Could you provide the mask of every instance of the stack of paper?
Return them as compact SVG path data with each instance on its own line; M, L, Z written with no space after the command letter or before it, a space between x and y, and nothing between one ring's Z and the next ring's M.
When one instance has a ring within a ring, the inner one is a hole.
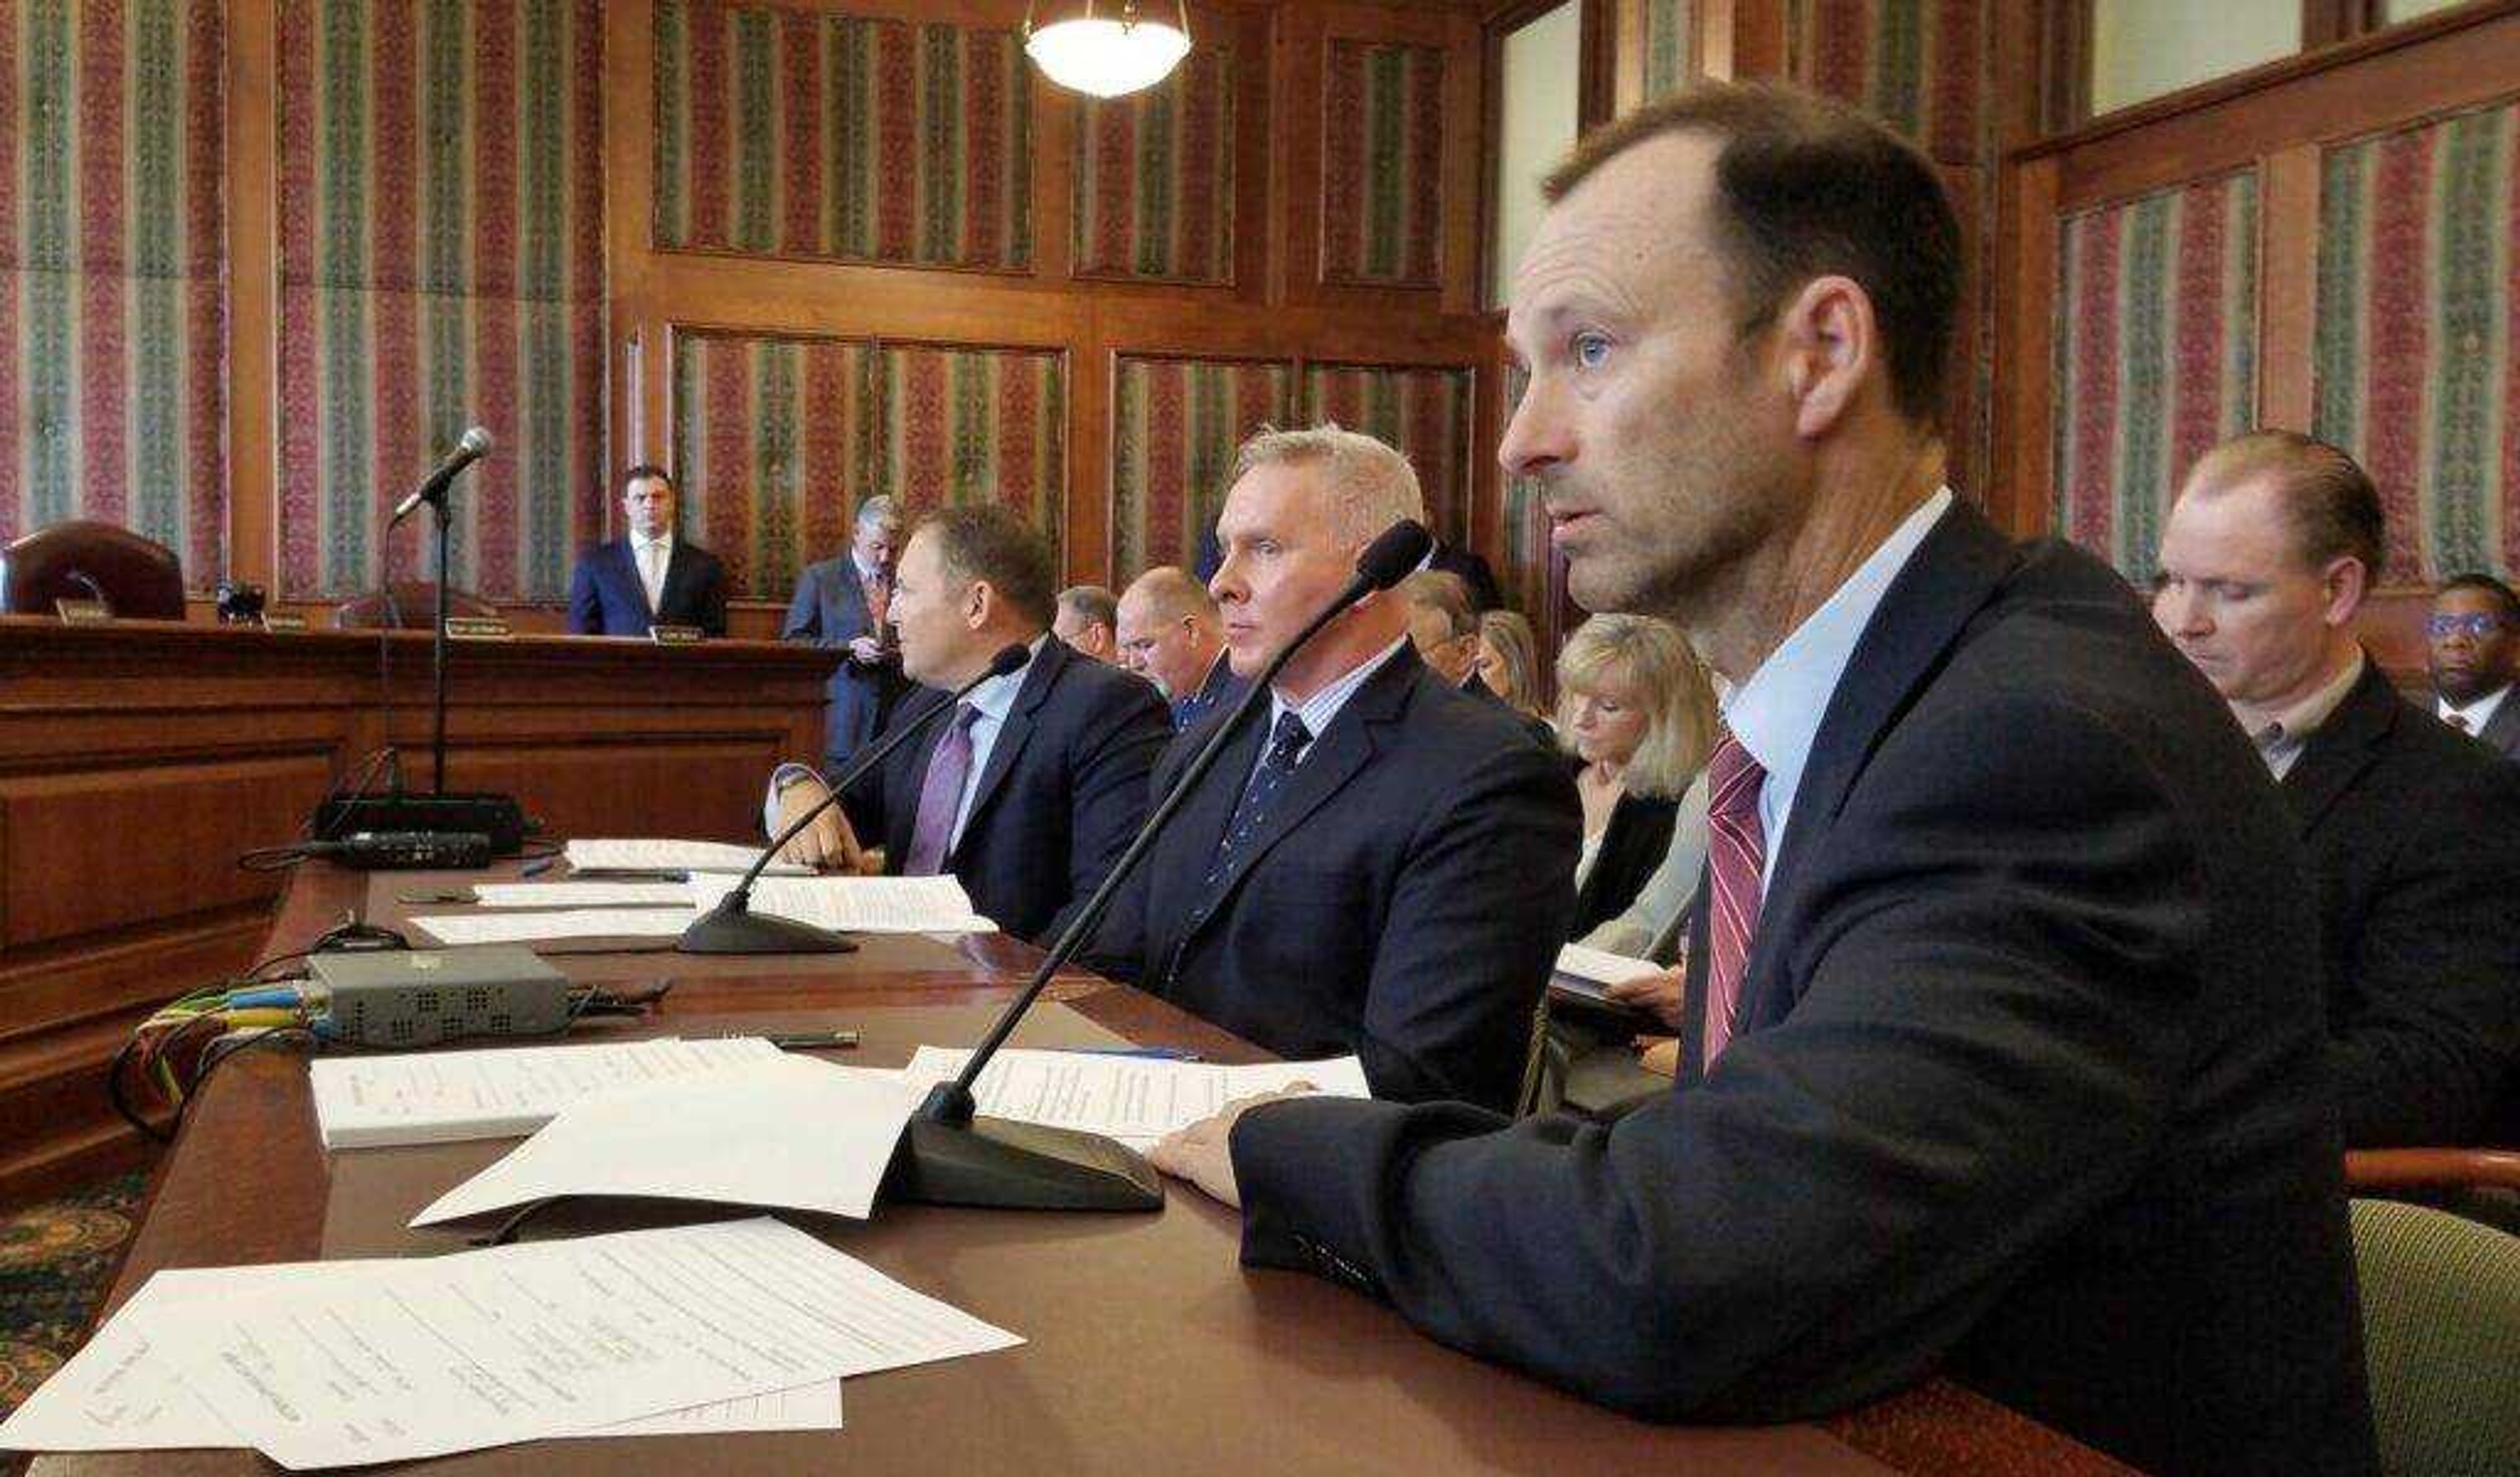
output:
M508 1247L429 1259L307 1264L159 1273L0 1427L0 1450L98 1451L252 1446L291 1469L406 1459L552 1437L839 1427L839 1378L1015 1346L1021 1339L916 1292L781 1222L760 1219Z
M776 1047L761 1038L686 1039L669 1038L629 1042L317 1058L310 1069L321 1138L328 1149L519 1136L531 1132L569 1106L610 1093L782 1056Z
M408 921L438 943L451 946L524 943L576 938L677 938L689 927L696 915L685 908L632 907L547 911L509 909L485 913L416 916Z
M1231 1066L1080 1051L1009 1048L996 1053L973 1086L978 1111L992 1117L1101 1133L1140 1147L1211 1115L1233 1099L1305 1084L1328 1095L1371 1096L1360 1061L1354 1057L1313 1062ZM956 1078L969 1058L968 1049L921 1046L902 1075L922 1088Z
M659 872L744 872L760 857L762 849L712 842L657 839L579 839L566 842L564 854L572 871ZM811 868L788 862L773 862L765 870L768 875L810 875Z
M997 931L995 923L977 914L959 880L949 873L928 876L765 878L755 884L749 901L749 910L845 933L968 933ZM713 908L739 879L721 875L694 876L689 883L690 900L702 911Z
M425 1209L411 1223L429 1224L564 1196L606 1195L693 1200L865 1218L920 1094L897 1072L855 1068L774 1053L772 1057L599 1097L568 1107L515 1151Z
M1663 972L1663 966L1571 943L1561 946L1555 962L1555 989L1617 1007L1620 1002L1611 1001L1602 987L1647 977Z
M687 907L691 899L686 883L672 881L576 882L577 881L478 884L472 890L474 902L482 906L549 909L660 906Z

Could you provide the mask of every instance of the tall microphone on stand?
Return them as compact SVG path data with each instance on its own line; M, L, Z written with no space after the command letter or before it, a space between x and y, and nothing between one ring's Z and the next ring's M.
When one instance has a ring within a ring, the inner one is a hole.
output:
M449 524L445 500L455 478L487 454L495 443L487 430L475 425L466 431L452 449L410 495L397 505L388 524L388 531L424 505L434 512L434 564L435 603L432 641L432 794L442 797L446 792L446 627L449 615L448 558ZM384 580L389 602L391 598L391 578Z
M825 798L775 837L738 882L709 912L695 919L676 943L677 951L696 954L739 954L851 951L857 946L847 936L780 916L755 914L749 910L751 888L778 853L829 808L850 788L912 737L924 731L983 682L1021 669L1031 658L1028 646L1012 643L997 652L983 671L863 753L842 774L829 784Z
M1269 702L1271 685L1297 652L1325 626L1369 594L1389 588L1418 568L1432 550L1432 537L1420 522L1402 520L1373 540L1358 557L1356 577L1251 681L1238 702L1187 764L1141 830L981 1040L955 1081L936 1085L913 1117L886 1184L894 1198L920 1202L1031 1209L1153 1210L1162 1204L1161 1178L1142 1155L1102 1134L977 1117L972 1085L1052 978L1083 945L1152 845L1252 715Z

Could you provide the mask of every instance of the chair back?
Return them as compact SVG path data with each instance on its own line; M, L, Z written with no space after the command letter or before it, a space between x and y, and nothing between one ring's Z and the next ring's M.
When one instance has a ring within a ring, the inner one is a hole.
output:
M52 615L59 599L86 600L102 598L116 618L181 621L186 617L183 577L177 556L168 548L119 526L87 520L73 520L48 526L17 539L0 552L0 610L12 614Z
M2383 1470L2412 1476L2520 1471L2520 1238L2432 1207L2386 1200L2355 1199L2351 1212L2361 1288L2367 1372Z
M436 584L426 580L403 580L370 591L339 606L335 613L335 626L340 629L429 629L435 614ZM454 617L497 617L499 609L492 603L465 590L448 590L448 613Z

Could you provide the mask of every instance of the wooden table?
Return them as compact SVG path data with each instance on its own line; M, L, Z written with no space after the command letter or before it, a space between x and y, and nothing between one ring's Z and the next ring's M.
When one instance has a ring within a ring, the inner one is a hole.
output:
M1824 1423L1747 1428L1655 1426L1628 1419L1423 1339L1385 1306L1307 1276L1238 1267L1237 1215L1178 1184L1158 1215L1058 1215L882 1205L871 1223L790 1218L889 1273L1028 1338L1022 1349L849 1381L843 1432L540 1443L443 1459L428 1470L499 1472L1259 1472L1862 1473L1881 1470L2101 1472L2119 1469L2062 1437L1943 1380ZM460 1244L451 1232L407 1230L409 1215L509 1147L502 1142L326 1153L318 1143L303 1060L261 1051L239 1056L212 1078L159 1173L108 1306L117 1305L159 1268L440 1252ZM1012 940L890 938L832 959L695 960L668 953L570 954L563 963L579 979L677 980L651 1032L689 1034L848 1025L866 1036L853 1060L896 1064L921 1040L968 1041L1034 954ZM1053 983L1054 1006L1025 1029L1052 1045L1125 1039L1193 1049L1215 1061L1262 1060L1250 1045L1148 994L1076 973ZM373 895L383 900L371 921L399 922L394 893L439 885L412 874L375 880L309 866L296 877L268 944L271 953L293 947ZM229 1452L42 1457L32 1469L46 1476L268 1471L258 1455ZM652 1223L617 1209L549 1212L537 1235Z

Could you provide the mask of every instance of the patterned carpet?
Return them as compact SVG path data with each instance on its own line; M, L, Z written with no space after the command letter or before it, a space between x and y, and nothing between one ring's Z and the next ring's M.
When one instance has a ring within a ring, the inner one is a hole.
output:
M129 1238L146 1176L135 1171L86 1191L0 1217L0 1414L11 1410L75 1350L123 1245ZM0 1458L0 1470L6 1470L11 1458Z

